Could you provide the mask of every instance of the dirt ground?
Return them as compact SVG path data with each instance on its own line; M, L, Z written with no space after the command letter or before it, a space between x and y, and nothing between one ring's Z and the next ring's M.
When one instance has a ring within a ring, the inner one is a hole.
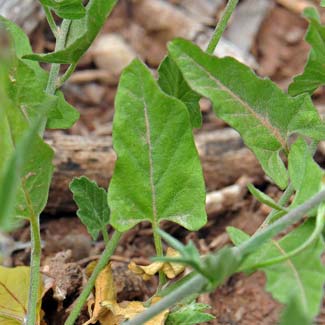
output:
M85 228L72 212L56 214L52 212L43 214L41 227L44 246L42 262L44 273L50 277L54 276L66 294L66 300L55 298L54 289L48 292L42 302L47 324L58 325L62 324L72 303L78 295L85 280L84 271L87 264L98 257L104 246L101 238L96 242L92 241ZM130 1L122 0L103 29L102 37L112 32L118 38L116 47L120 57L140 56L154 71L166 51L166 42L175 36L188 36L195 32L195 40L199 43L204 39L206 31L211 31L223 7L222 3L206 16L204 10L191 16L182 5L193 1L169 0L170 7L188 17L192 17L190 21L182 24L192 32L183 31L175 20L176 31L171 27L174 23L172 15L167 24L156 18L156 27L151 25L155 19L148 16L141 10L150 10L143 5L146 1ZM255 62L251 64L259 75L269 77L285 90L293 77L302 71L310 48L303 39L307 24L296 7L284 6L278 1L270 1L271 5L264 13L257 13L261 18L261 22L247 41L250 42L248 50L239 52ZM107 62L101 62L101 56L113 49L98 45L97 49L93 47L83 58L73 79L63 87L67 100L79 109L81 118L72 129L66 132L84 136L95 135L99 137L111 134L111 128L114 109L114 100L119 72ZM236 274L214 292L202 296L199 300L212 306L211 312L217 318L208 324L269 325L276 323L282 308L264 289L265 278L261 271L249 276L242 274ZM211 213L207 225L196 233L190 233L175 225L165 223L164 228L177 238L183 241L193 240L204 254L230 243L224 228L230 225L237 227L251 234L257 229L269 211L246 193L241 199L221 212ZM150 228L147 224L141 224L124 236L112 259L114 263L114 273L117 278L119 299L145 299L155 290L156 280L145 283L127 270L127 264L132 259L144 263L149 263L149 257L155 255ZM53 50L53 38L45 23L42 23L32 36L33 48L39 52ZM215 117L208 102L203 101L201 106L204 119L203 131L225 128L225 124ZM14 266L28 264L30 250L26 249L15 253L12 260ZM279 195L276 188L264 178L259 186L275 197ZM13 233L14 239L29 242L29 230L25 228ZM319 89L314 96L315 103L322 109L325 96L324 89ZM324 307L317 320L317 324L325 324L325 312ZM86 308L77 323L81 324L88 319ZM317 158L324 168L325 156L318 153ZM204 27L204 31L198 31L197 23ZM214 1L199 1L204 6ZM122 38L123 50L118 46ZM296 4L300 1L292 0L290 4ZM249 1L243 0L241 4Z

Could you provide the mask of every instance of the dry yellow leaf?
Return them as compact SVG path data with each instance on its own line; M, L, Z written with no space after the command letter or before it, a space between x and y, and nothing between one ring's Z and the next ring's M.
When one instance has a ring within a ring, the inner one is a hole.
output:
M27 313L28 297L30 282L30 267L20 266L21 267L9 268L0 266L0 324L11 325L19 325L23 323ZM41 318L41 301L43 288L43 284L41 281L39 291L39 299L37 305L37 324L40 324Z
M111 266L107 265L101 272L96 280L95 287L95 301L91 300L88 303L88 309L90 312L90 319L85 323L83 325L93 324L99 321L101 325L119 325L124 321L132 318L146 309L141 302L135 301L124 301L120 303L117 303L116 298L116 291ZM167 317L169 311L165 310L151 320L145 323L145 325L163 325ZM160 299L153 299L153 303Z
M163 262L154 262L147 266L142 266L132 262L127 266L131 271L140 276L145 280L149 280L153 275L160 271L160 270L164 272L169 279L173 279L174 278L185 270L185 266L181 264L177 263ZM166 256L171 257L178 257L181 255L177 251L170 247L167 248Z

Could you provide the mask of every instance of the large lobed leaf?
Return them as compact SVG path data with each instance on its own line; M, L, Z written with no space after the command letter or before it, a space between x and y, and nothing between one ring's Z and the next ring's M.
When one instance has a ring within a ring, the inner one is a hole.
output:
M237 130L238 130L247 146L253 151L259 160L264 170L282 190L287 186L288 177L285 166L279 155L281 151L288 151L287 140L291 134L298 133L319 140L325 138L325 127L311 101L308 95L304 95L293 98L284 93L270 80L258 78L249 68L232 58L219 58L206 54L198 47L190 42L179 39L169 44L169 52L172 58L176 62L189 86L196 92L212 100L216 114Z
M26 58L43 62L68 64L71 63L76 63L91 45L105 22L107 17L111 12L118 0L90 0L86 7L86 16L80 19L73 20L70 26L69 34L65 49L47 54L29 54L24 56Z
M33 52L32 51L28 38L22 30L12 22L0 16L0 29L4 29L9 34L16 57L13 58L9 64L9 75L10 81L7 86L8 96L15 106L20 108L31 121L38 117L41 113L47 123L47 128L68 128L72 126L79 117L79 113L69 104L65 100L61 91L57 91L56 95L52 96L45 93L48 77L48 73L43 70L37 62L21 59L25 54Z
M311 49L309 55L307 63L302 74L294 78L293 82L289 87L289 93L292 95L296 95L307 92L311 94L313 93L315 89L324 84L325 84L325 71L324 67L325 63L325 26L321 26L320 18L318 14L316 9L312 8L307 8L304 12L305 17L309 19L309 25L307 33L305 38L307 42L311 45Z
M111 223L118 231L124 231L129 229L140 221L147 220L157 226L161 220L169 220L177 223L192 231L198 229L206 223L204 182L200 163L194 142L187 110L182 102L162 92L148 69L139 61L135 60L126 68L121 77L115 104L116 110L113 125L113 144L118 157L109 187L108 200L111 211Z
M201 127L202 123L202 117L199 104L200 95L196 94L187 84L175 62L168 56L163 60L158 69L159 76L158 83L162 90L169 95L173 96L181 100L185 104L188 109L189 114L192 126L195 128Z
M297 298L304 314L306 318L310 319L316 316L318 312L323 294L323 286L325 282L325 269L321 261L321 256L324 251L324 243L321 235L316 242L297 255L292 257L281 263L262 268L266 275L267 279L266 289L272 294L274 298L284 304L291 304L293 295ZM251 270L260 263L276 257L285 255L303 244L309 238L313 231L315 226L315 221L312 219L306 222L277 242L273 240L263 245L255 252L249 255L241 266L241 270ZM250 237L238 229L232 228L227 230L233 242L238 245Z
M107 202L107 194L105 190L97 185L94 181L89 180L87 177L84 176L79 178L75 178L70 184L70 189L73 193L74 200L78 206L77 214L80 219L87 228L88 231L94 240L96 240L100 231L106 231L106 227L109 223L110 211Z
M82 3L82 0L40 0L43 6L47 6L53 9L58 16L62 18L69 19L79 19L85 16L86 12L86 11Z

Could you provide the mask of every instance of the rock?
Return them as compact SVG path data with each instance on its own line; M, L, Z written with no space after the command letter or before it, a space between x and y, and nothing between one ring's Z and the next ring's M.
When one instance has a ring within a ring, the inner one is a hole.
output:
M104 34L100 36L96 41L90 50L93 60L98 68L105 70L109 73L115 75L119 75L124 68L136 57L136 53L134 51L125 41L119 34L115 34Z

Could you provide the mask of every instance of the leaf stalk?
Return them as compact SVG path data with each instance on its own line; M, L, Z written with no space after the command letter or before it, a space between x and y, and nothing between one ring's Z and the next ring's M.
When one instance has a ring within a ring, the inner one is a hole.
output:
M213 54L214 51L221 38L221 37L225 30L227 26L229 20L237 5L239 0L229 0L225 9L218 23L206 49L206 53L211 54Z

